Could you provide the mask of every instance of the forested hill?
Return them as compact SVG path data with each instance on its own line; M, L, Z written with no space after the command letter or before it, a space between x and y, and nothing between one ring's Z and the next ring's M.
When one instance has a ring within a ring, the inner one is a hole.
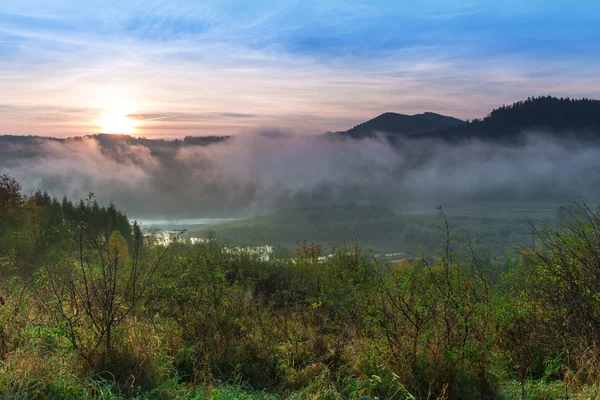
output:
M389 112L380 115L373 119L358 125L347 131L335 133L338 135L356 138L368 137L372 137L378 134L383 134L403 136L407 136L455 127L463 125L465 122L459 119L430 112L426 112L421 114L407 115Z
M121 134L95 134L91 135L63 138L58 138L46 136L28 135L0 135L0 143L9 144L27 144L42 140L61 142L74 142L89 138L94 139L100 143L107 146L118 143L122 143L136 145L159 144L167 146L178 147L193 145L205 145L222 142L231 138L230 136L220 135L198 136L187 136L182 139L152 139Z
M466 138L480 138L486 140L512 141L518 138L520 134L527 132L536 132L544 134L562 135L567 136L572 135L580 137L595 139L600 138L600 100L559 98L548 96L542 97L534 97L495 109L489 115L482 119L476 119L458 126L454 126L440 131L419 135L423 137L437 137L454 140L458 140Z
M393 113L386 113L346 131L334 133L339 137L365 138L383 134L392 142L408 137L413 138L440 138L448 140L457 140L473 138L488 140L513 142L519 138L522 133L533 132L545 134L572 136L595 139L600 138L600 100L560 98L548 96L534 97L495 109L484 118L466 122L455 118L428 112L411 116Z
M39 156L41 145L55 144L72 145L79 145L90 140L96 141L103 154L111 156L116 159L122 156L122 149L126 147L139 146L147 148L152 155L170 157L182 148L190 146L206 146L224 142L232 138L229 136L188 136L182 139L152 139L127 135L113 134L97 134L78 137L60 138L36 136L0 135L0 160L35 158Z

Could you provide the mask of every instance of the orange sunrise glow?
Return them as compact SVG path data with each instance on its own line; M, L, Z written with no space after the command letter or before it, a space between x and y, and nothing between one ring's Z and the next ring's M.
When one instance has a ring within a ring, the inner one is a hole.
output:
M125 134L130 135L136 133L135 127L138 126L139 122L128 117L125 112L112 111L105 114L99 119L92 122L99 127L99 133L112 134Z

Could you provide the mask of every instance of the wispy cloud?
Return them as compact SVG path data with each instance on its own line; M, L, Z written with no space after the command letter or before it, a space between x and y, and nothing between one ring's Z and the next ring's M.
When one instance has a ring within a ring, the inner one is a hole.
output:
M595 66L599 63L597 26L600 22L600 5L584 0L573 6L561 0L521 2L513 1L458 1L436 0L399 2L354 0L264 1L257 2L176 0L172 1L89 2L81 0L30 1L4 0L0 6L0 51L0 91L6 104L24 110L18 119L15 112L0 108L0 123L5 133L77 134L86 120L77 120L67 132L55 132L55 126L43 122L50 106L61 121L74 117L63 109L83 108L91 111L90 122L108 108L120 105L131 114L157 116L156 125L144 124L147 129L195 133L211 133L219 117L227 134L255 125L284 125L296 115L313 116L298 122L297 129L314 133L348 128L352 123L386 111L413 112L434 111L466 118L481 117L494 106L537 94L600 97L600 87Z

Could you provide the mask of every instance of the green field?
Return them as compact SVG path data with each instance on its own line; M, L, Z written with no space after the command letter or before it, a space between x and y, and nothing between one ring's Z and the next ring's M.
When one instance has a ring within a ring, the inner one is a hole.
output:
M401 213L374 206L340 205L325 207L283 209L272 213L235 221L202 226L190 232L189 236L199 238L214 237L235 245L275 245L291 249L300 241L312 241L323 244L330 248L336 244L358 240L366 247L370 247L378 254L406 253L413 254L420 248L431 251L442 245L439 228L444 222L441 212L435 209L422 213ZM555 224L556 210L563 204L555 203L539 203L535 204L491 204L468 207L454 207L443 210L458 237L473 243L478 250L490 254L503 255L514 249L531 245L533 240L531 224L539 227L546 223Z
M212 240L165 240L166 232L145 232L114 205L101 206L92 198L76 203L54 199L45 193L23 194L16 180L3 176L0 189L0 398L278 399L530 399L600 399L600 303L597 298L600 286L600 219L584 206L569 211L552 205L506 205L453 208L425 213L399 213L384 208L349 205L288 209L243 220L208 226L194 232ZM239 244L279 244L287 248L231 246L227 241ZM532 235L531 229L547 220L548 226Z

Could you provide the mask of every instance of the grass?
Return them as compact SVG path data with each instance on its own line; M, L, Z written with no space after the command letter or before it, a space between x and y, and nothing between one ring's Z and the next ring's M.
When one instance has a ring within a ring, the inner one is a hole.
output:
M558 381L533 380L525 382L524 389L525 399L538 400L595 400L600 399L600 387L597 383L587 386L580 386L575 389L570 389L564 382ZM503 400L521 400L523 391L521 383L516 381L511 381L503 385L500 395Z
M550 399L599 397L600 349L596 344L598 329L587 328L590 313L600 316L593 285L597 271L587 272L597 258L600 223L592 225L574 224L571 231L559 231L580 257L574 262L551 252L552 260L524 252L521 260L504 272L497 263L454 254L447 224L446 252L435 253L430 260L409 260L394 266L381 261L359 246L342 246L325 258L320 245L304 241L294 252L265 258L249 252L233 252L216 241L196 244L175 241L168 252L149 235L141 245L142 263L113 261L121 276L135 276L134 280L113 281L105 263L91 260L108 258L109 250L122 248L119 254L132 254L113 232L106 248L80 247L80 261L74 269L71 262L41 269L35 274L0 281L0 398L99 399L353 399ZM430 235L441 236L435 225L423 226L424 219L436 220L429 214L403 215L376 207L339 206L323 208L285 210L275 214L230 223L228 227L261 226L271 229L288 229L287 224L323 237L342 231L351 236L359 231L372 240L426 242ZM520 238L513 216L524 210L504 210L501 217L454 217L458 232L474 233L486 244L500 246ZM131 311L118 320L107 312L115 300ZM539 297L558 288L561 302ZM547 272L549 267L565 269L558 280ZM564 320L561 304L569 305L571 311ZM114 322L110 337L104 329L106 322ZM571 341L558 343L555 338L567 336ZM523 384L515 380L519 376L530 378ZM564 297L562 290L579 289ZM148 282L145 292L136 283ZM582 274L571 282L573 271ZM152 262L161 253L160 264Z

